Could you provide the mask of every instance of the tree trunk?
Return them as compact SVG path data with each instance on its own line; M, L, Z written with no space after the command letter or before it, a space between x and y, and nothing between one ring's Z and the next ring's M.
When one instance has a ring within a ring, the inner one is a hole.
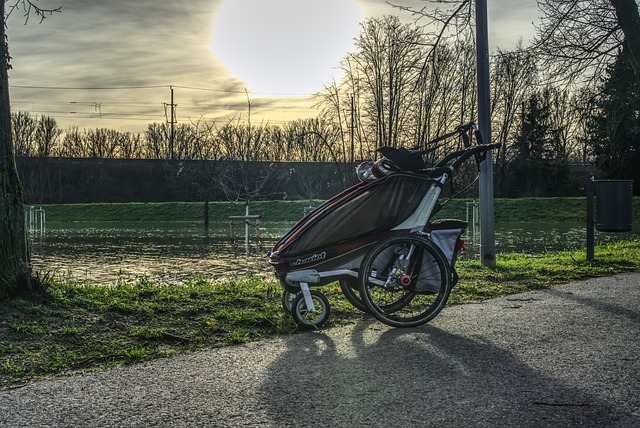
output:
M638 7L635 0L610 0L611 4L615 9L619 25L625 37L625 48L629 50L629 55L636 78L640 83L640 16L638 11Z
M29 285L30 271L29 259L24 220L24 210L22 198L22 190L15 163L11 132L11 120L8 75L8 51L4 24L5 14L5 2L2 0L0 10L4 21L0 26L0 172L0 297L5 295L12 294Z

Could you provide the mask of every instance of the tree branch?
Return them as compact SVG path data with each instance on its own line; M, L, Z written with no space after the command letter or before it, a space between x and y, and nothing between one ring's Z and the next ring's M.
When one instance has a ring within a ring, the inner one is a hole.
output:
M23 16L25 19L25 25L27 24L32 14L40 18L40 23L48 16L58 13L62 11L62 6L54 8L45 8L38 6L35 2L40 1L38 0L16 0L13 4L8 6L8 9L6 14L5 21L9 18L14 11L20 10L24 12Z

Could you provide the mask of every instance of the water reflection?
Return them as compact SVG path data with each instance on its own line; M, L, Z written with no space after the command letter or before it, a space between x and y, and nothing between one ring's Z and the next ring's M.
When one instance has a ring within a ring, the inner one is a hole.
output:
M550 251L577 250L586 248L586 226L582 223L497 223L495 232L496 238L496 250L498 254L515 253L525 253L538 254ZM635 225L633 231L624 233L609 233L595 232L596 245L604 243L640 237L640 229ZM465 258L474 258L479 255L480 235L468 233Z
M76 280L102 284L125 283L136 281L140 277L171 282L180 282L200 276L213 279L247 275L272 276L272 271L264 255L274 242L292 226L288 223L263 223L261 230L261 245L257 246L255 242L250 243L251 256L245 257L244 241L240 242L235 253L229 241L229 223L211 223L207 229L200 223L177 222L173 223L78 222L70 223L48 222L45 234L32 236L32 262L36 270L63 279L70 278ZM520 252L535 253L560 250L585 248L585 226L578 224L517 224L496 224L496 248L498 253ZM466 250L462 255L463 260L477 258L479 251L479 234L474 235L470 233L466 236L467 242ZM632 233L610 234L596 233L597 243L639 236L636 227Z
M70 224L48 222L45 235L33 236L31 247L33 267L39 271L52 274L57 278L107 284L132 282L141 277L172 282L180 282L200 276L213 279L232 276L261 275L271 275L270 268L264 255L275 239L289 228L290 224L273 223L262 232L262 239L259 246L254 240L250 241L251 256L246 258L244 240L237 247L237 252L232 251L228 223L211 223L207 229L200 223L175 222L171 223L78 222Z

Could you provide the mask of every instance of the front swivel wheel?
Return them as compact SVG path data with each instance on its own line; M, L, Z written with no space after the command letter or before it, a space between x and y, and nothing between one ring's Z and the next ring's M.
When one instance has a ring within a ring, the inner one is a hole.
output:
M330 313L330 306L326 297L320 292L311 289L311 298L314 306L314 310L309 310L303 294L302 292L297 294L291 305L291 313L294 321L299 325L305 328L314 329L322 327L328 320Z

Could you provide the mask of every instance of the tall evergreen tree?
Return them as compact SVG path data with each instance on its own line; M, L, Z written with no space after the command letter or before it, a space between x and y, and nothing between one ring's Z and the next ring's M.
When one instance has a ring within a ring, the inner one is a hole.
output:
M604 174L604 178L633 179L635 192L640 190L640 132L640 85L635 77L627 52L623 50L619 54L615 62L607 70L607 79L602 85L600 94L594 100L598 112L591 120L591 145L595 162L600 171Z
M570 187L569 179L568 154L561 149L564 146L557 141L561 133L558 127L563 125L553 123L552 116L554 106L553 99L559 95L554 89L548 87L541 91L534 92L522 106L520 131L515 146L514 157L507 170L507 181L504 185L504 196L508 197L527 196L555 196L565 194Z

